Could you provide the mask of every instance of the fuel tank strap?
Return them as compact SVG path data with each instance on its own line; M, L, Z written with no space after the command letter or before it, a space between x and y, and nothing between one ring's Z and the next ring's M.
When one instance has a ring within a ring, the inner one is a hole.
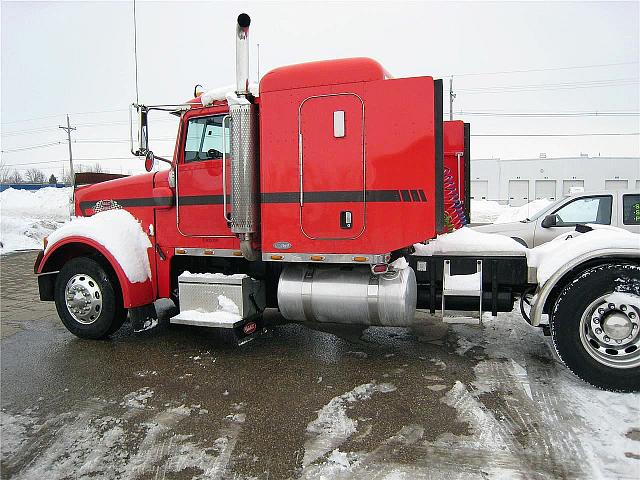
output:
M367 289L367 303L370 323L373 325L379 324L378 304L379 292L379 276L375 275L371 275L369 279L369 283Z
M313 312L312 303L312 290L314 270L310 269L305 271L301 287L302 305L304 314L306 319L313 322L317 321Z

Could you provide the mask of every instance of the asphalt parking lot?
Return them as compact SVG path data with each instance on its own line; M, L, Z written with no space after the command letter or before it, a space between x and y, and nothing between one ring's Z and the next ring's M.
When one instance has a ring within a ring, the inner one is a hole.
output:
M86 341L75 338L63 328L52 303L39 302L32 266L36 253L23 252L1 257L0 313L1 335L2 478L239 478L277 479L296 478L438 479L477 478L640 478L640 395L601 392L577 380L556 360L543 333L526 325L516 313L486 321L483 326L444 324L419 311L414 329L374 328L364 330L319 331L280 322L277 313L269 313L272 325L264 336L238 349L227 345L207 329L162 325L146 333L133 334L128 324L109 341Z

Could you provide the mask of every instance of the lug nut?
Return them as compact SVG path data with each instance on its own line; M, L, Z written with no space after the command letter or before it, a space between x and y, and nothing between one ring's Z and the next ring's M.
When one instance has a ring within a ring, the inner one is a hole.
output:
M627 310L627 306L625 305L621 305L620 308L620 310L624 312L625 311Z
M609 303L608 306L609 309L613 309L615 308L615 304L613 303Z
M604 308L599 308L598 311L600 314L604 314L605 312Z
M603 331L599 328L596 328L595 331L596 334L601 334L602 332Z
M622 340L616 340L617 345L618 344L621 344L622 342Z
M593 320L593 323L598 324L599 324L600 321L598 317L595 317L591 320Z
M636 315L634 312L631 312L628 314L629 318L634 319L635 319Z
M604 339L606 342L610 341L610 337L609 337L605 335L604 338Z

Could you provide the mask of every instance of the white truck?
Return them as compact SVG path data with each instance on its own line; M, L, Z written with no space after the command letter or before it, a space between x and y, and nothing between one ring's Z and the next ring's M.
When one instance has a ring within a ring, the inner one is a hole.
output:
M622 191L610 192L584 193L574 194L561 199L547 206L530 217L522 221L476 226L475 230L486 233L496 233L509 236L523 245L530 248L536 247L552 240L561 234L569 232L575 229L576 225L585 224L609 225L624 229L634 233L640 233L640 191Z

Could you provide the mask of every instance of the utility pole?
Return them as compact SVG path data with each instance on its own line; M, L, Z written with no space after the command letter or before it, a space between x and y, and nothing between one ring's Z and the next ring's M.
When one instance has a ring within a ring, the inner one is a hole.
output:
M66 117L67 119L67 126L59 126L59 128L66 131L68 136L69 158L69 165L70 171L71 185L75 190L75 179L73 163L72 156L71 132L77 129L74 127L70 127L70 121L68 113Z
M451 76L450 79L450 87L449 102L450 120L453 120L453 102L456 97L456 95L453 91L453 76Z

